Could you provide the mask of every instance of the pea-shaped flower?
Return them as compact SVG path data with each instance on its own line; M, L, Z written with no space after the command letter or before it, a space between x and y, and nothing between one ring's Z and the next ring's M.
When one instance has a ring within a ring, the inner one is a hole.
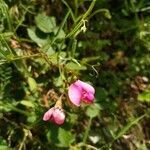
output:
M55 105L55 106L51 108L44 114L43 119L45 121L50 121L55 123L59 125L63 124L65 120L65 114L62 108L61 100L58 100Z
M86 103L92 103L94 99L95 90L92 86L87 83L83 82L79 80L77 80L77 81L73 83L69 86L68 95L70 100L74 105L79 106L80 106L80 105L82 101Z
M55 123L59 125L63 124L65 119L65 115L62 109L61 109L57 107L58 108L53 107L51 108L44 114L43 119L45 121L50 121Z

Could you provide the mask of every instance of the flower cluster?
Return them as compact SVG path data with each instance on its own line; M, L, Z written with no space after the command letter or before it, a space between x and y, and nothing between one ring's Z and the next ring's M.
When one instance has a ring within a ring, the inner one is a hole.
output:
M81 104L81 102L88 103L88 104L92 103L94 99L95 89L90 85L82 81L78 80L77 81L73 83L69 86L68 93L69 100L72 101L70 102L76 106L80 106ZM54 107L51 108L44 114L43 119L45 121L50 121L55 123L59 125L63 124L65 120L65 114L63 109L62 108L62 102L60 98L56 103Z

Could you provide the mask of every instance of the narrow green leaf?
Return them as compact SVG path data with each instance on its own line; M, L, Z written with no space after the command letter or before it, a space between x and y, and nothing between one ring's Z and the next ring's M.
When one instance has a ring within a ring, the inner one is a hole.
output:
M115 140L123 136L132 126L136 124L144 117L146 116L144 115L141 116L137 118L132 119L130 122L119 131L115 138Z
M69 70L86 70L87 69L86 66L82 66L77 64L78 63L70 62L68 63L67 63L65 67Z
M28 107L34 107L36 105L32 104L34 103L28 100L23 100L19 102L21 103L19 104L21 104Z

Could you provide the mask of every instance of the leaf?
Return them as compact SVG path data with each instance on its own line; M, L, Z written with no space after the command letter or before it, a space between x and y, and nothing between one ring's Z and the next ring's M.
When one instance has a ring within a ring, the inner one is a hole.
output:
M4 145L0 145L0 150L9 150L8 146Z
M54 17L50 17L43 14L38 14L40 15L36 16L35 21L38 28L45 33L49 33L54 31L53 30L56 26L56 21Z
M95 104L91 105L88 107L86 112L87 116L90 116L88 117L93 118L99 115L100 113L100 106L98 104Z
M77 64L78 63L70 62L68 63L67 63L65 67L69 70L86 70L87 69L86 66L82 66Z
M3 57L3 55L5 59L9 59L13 57L14 55L11 49L6 41L5 37L1 34L0 35L0 53L1 55L0 56Z
M47 136L48 141L50 141L50 142L55 144L59 143L58 138L58 132L59 126L55 125L52 123L48 123L49 125L49 129L46 136Z
M51 46L46 50L46 54L49 56L55 54L55 51Z
M29 28L27 29L28 35L39 47L45 46L44 45L48 42L48 35L45 34L38 30L39 29L33 28Z
M58 138L60 142L60 144L58 145L65 147L67 147L73 142L74 138L73 134L71 134L71 132L62 128L59 128Z
M145 91L141 93L138 95L138 100L142 102L150 102L150 91Z
M4 39L8 40L14 35L13 32L3 32L5 33L0 33L0 36L3 36L4 38Z
M54 78L54 83L56 87L60 87L64 84L63 83L61 76Z
M0 136L0 150L9 150L9 146L8 148L7 143L5 139L4 140L2 136Z
M28 76L28 81L29 87L31 91L35 91L37 88L37 84L35 80L33 78L29 77Z
M33 109L34 105L31 101L27 100L23 100L19 102L21 103L19 104L21 104L28 107L32 107Z
M96 89L96 99L97 103L99 101L105 102L108 96L108 93L104 88L98 87Z
M65 34L66 35L64 31L61 29L58 34L57 37L54 38L59 39L65 38ZM56 35L59 29L59 27L55 27L53 31L55 35Z
M137 118L134 118L125 126L119 131L115 138L115 140L123 136L131 127L139 122L145 115L143 115Z
M52 54L54 55L49 56L49 58L54 65L57 65L58 61L58 57L59 57L65 58L66 56L66 52L62 52L58 53L59 52ZM60 56L58 56L58 55L59 55Z
M37 119L36 115L33 113L29 116L28 115L27 121L30 123L34 123Z

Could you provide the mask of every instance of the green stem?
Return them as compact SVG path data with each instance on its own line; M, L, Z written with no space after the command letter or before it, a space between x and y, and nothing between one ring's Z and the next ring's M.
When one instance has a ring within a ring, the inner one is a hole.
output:
M111 16L109 10L107 9L99 9L95 11L89 16L89 20L91 18L98 13L104 12L102 13L108 13L109 15L110 16Z
M30 116L30 113L27 112L18 108L17 108L14 106L10 104L7 105L9 109L10 107L12 110L24 115L29 116Z
M85 132L83 139L83 143L86 143L90 129L92 121L92 119L91 117L88 123L88 125Z
M91 12L94 7L96 0L93 0L90 6L86 12L82 17L81 19L74 28L66 37L66 38L70 37L74 35L78 35L75 33L77 33L79 29L82 25L83 24L83 20L85 20Z
M130 0L130 3L132 8L134 12L136 23L138 24L139 30L141 26L140 24L140 21L138 15L136 11L136 7L133 1L134 0Z
M74 3L75 7L75 16L77 16L78 12L78 2L79 4L78 0L76 0L74 1L75 5Z
M62 29L64 27L66 20L67 22L67 18L68 18L71 11L72 10L69 10L64 18L63 22L61 23L60 27L57 32L54 38L51 43L52 45L54 43L57 38L57 37L59 33Z
M62 1L66 6L69 10L70 11L73 22L75 22L75 16L71 8L65 0L62 0Z
M62 82L65 80L64 71L62 68L63 67L60 63L60 56L62 47L64 43L64 39L63 38L59 51L58 52L57 59L57 63L59 71L59 73L61 77ZM65 88L64 84L63 83L63 88Z
M91 145L83 143L79 143L76 147L78 149L84 147L88 150L97 150L99 149Z
M18 150L22 150L26 140L28 135L27 131L24 129L24 136L22 142L21 142L19 147Z
M75 55L75 53L77 45L77 40L75 39L73 39L72 48L72 55L70 56L74 57Z

